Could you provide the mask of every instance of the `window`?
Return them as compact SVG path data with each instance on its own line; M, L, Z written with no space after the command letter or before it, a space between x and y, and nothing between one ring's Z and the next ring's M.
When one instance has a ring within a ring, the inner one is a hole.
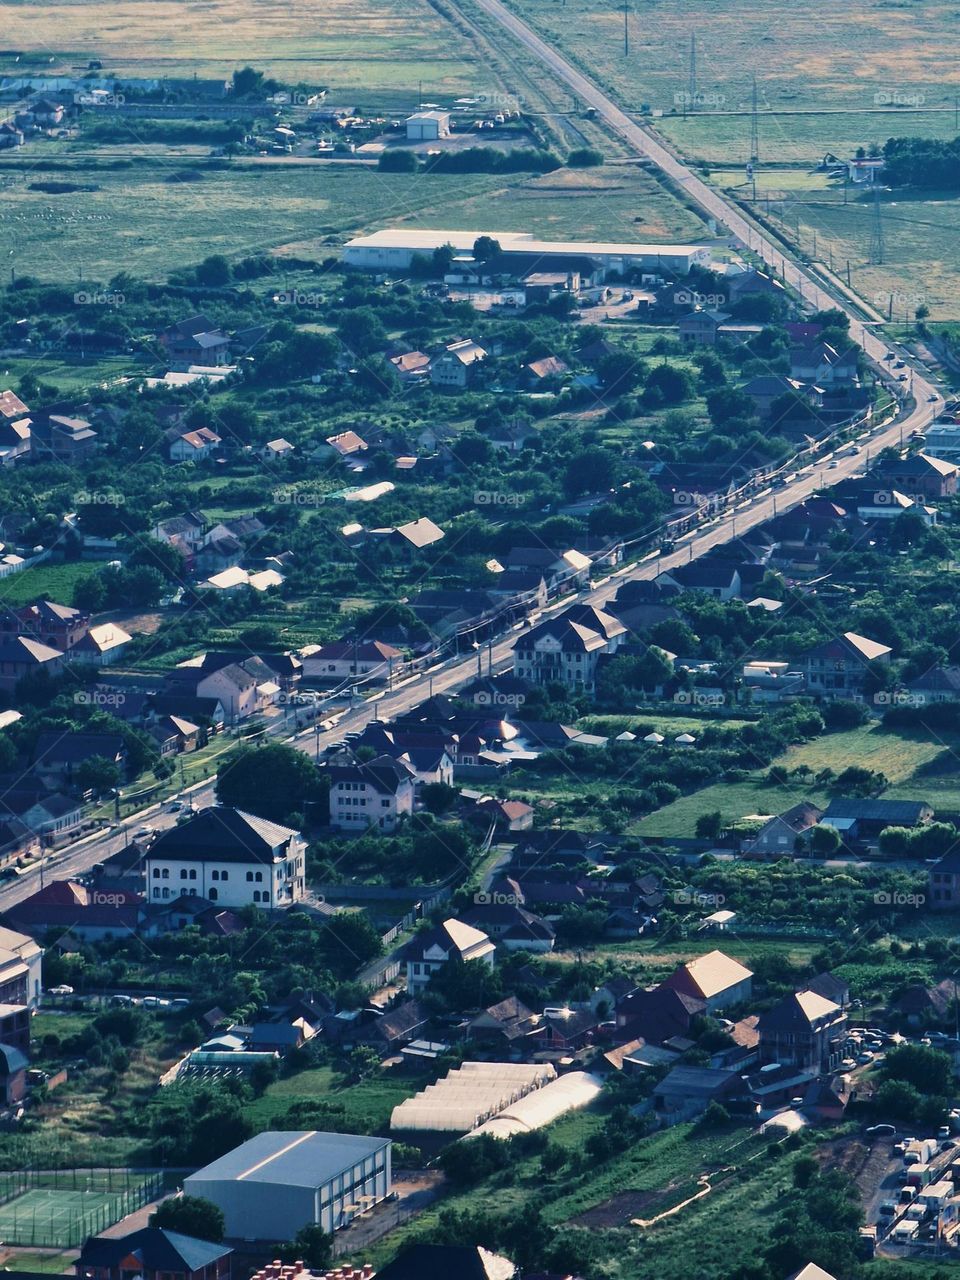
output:
M162 891L162 896L164 900L169 899L170 893L170 888L164 887Z
M190 869L189 875L189 879L193 881L197 880L197 873L196 869Z
M261 894L259 890L253 890L253 900L255 903L259 903L261 899Z
M218 881L220 877L220 874L218 870L214 869L211 873L211 879L214 881Z
M160 888L156 885L153 890L153 896L155 899L159 899L161 892Z
M153 870L152 875L154 879L160 879L160 869L154 866Z
M228 881L228 872L225 870L221 872L220 877L222 881Z
M261 883L263 879L262 872L255 872L255 880L257 883Z
M188 872L185 868L180 870L180 879L185 881L188 877Z
M165 880L169 879L170 875L169 868L162 868L162 879Z
M248 871L246 874L246 882L253 882L253 873Z

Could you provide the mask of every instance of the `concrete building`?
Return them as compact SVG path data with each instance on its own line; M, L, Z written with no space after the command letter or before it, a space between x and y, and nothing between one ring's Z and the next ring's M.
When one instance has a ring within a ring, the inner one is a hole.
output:
M42 947L29 935L0 926L0 1002L36 1008L39 1004L42 992Z
M862 698L864 685L872 664L889 665L892 651L889 647L852 632L846 632L808 650L800 656L794 665L803 673L808 694L829 698Z
M839 1005L810 990L804 990L787 996L771 1009L762 1014L757 1025L761 1060L770 1063L776 1062L792 1068L817 1074L830 1073L838 1067L843 1056L843 1045L846 1035L846 1015Z
M182 895L202 897L226 907L257 905L267 909L288 906L304 897L305 843L298 832L236 809L216 806L204 810L193 819L162 832L150 847L145 860L148 902L154 905L172 901Z
M407 989L411 995L418 995L425 989L434 973L453 960L462 963L479 962L489 967L493 966L496 947L487 934L452 917L427 932L417 935L408 945L404 952Z
M752 972L737 961L718 950L709 953L682 964L663 982L662 986L705 1001L707 1012L713 1012L720 1008L727 1008L750 999L752 992Z
M558 681L571 690L592 692L595 686L596 672L601 655L615 653L626 639L628 629L613 616L591 606L577 605L521 634L514 646L513 673L517 677L536 686Z
M371 827L392 832L401 819L413 812L416 784L414 770L405 763L384 754L369 762L359 762L353 759L332 763L329 769L330 787L329 802L331 827L349 830L364 830Z
M407 118L405 124L407 141L436 141L450 136L451 132L450 122L451 118L450 113L437 110L427 110L417 112Z
M317 1224L329 1234L348 1225L356 1215L385 1199L391 1192L391 1140L313 1131L272 1132L267 1130L183 1180L185 1194L202 1197L217 1205L224 1214L226 1236L233 1239L274 1241L293 1238L305 1225Z
M550 269L553 263L574 264L584 262L602 276L632 270L686 274L693 265L709 267L712 255L708 246L699 245L644 244L579 241L553 241L536 239L531 232L426 230L390 228L350 240L344 248L344 262L349 266L377 270L407 270L416 256L430 257L436 249L448 245L459 255L471 253L479 237L487 236L499 243L502 257L512 270L521 262L529 270Z

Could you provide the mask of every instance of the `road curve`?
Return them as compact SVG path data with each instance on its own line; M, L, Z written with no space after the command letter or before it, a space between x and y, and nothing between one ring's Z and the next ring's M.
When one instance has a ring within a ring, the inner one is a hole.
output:
M598 116L640 154L650 160L689 196L705 215L723 223L735 237L760 257L816 310L838 308L850 318L850 336L881 369L888 346L866 327L844 300L834 296L814 277L785 255L782 247L769 240L748 221L735 206L696 175L649 132L635 123L615 102L499 0L474 0L478 5L570 87L580 100L597 111ZM905 431L927 424L932 408L938 412L943 407L937 388L918 371L913 370L913 390L917 408L904 422ZM452 0L453 8L459 8L458 0Z

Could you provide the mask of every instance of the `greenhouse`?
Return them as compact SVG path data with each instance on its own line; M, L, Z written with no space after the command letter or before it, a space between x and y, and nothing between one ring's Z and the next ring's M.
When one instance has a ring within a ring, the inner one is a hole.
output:
M467 1133L503 1111L520 1103L524 1097L555 1080L556 1072L552 1065L468 1062L394 1108L391 1118L391 1130Z

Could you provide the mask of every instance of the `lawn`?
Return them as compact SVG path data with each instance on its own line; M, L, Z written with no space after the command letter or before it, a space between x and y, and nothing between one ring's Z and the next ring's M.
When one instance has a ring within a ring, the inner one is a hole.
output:
M388 1132L390 1116L394 1107L418 1091L426 1081L412 1075L402 1075L394 1071L382 1072L372 1078L355 1083L347 1083L328 1066L303 1071L275 1082L268 1087L265 1093L247 1108L247 1114L257 1130L269 1128L295 1104L305 1102L324 1104L329 1110L332 1127L343 1132L378 1134Z
M0 605L21 605L41 596L61 603L71 603L74 588L78 580L90 574L95 567L88 563L71 562L58 564L41 564L0 580Z

